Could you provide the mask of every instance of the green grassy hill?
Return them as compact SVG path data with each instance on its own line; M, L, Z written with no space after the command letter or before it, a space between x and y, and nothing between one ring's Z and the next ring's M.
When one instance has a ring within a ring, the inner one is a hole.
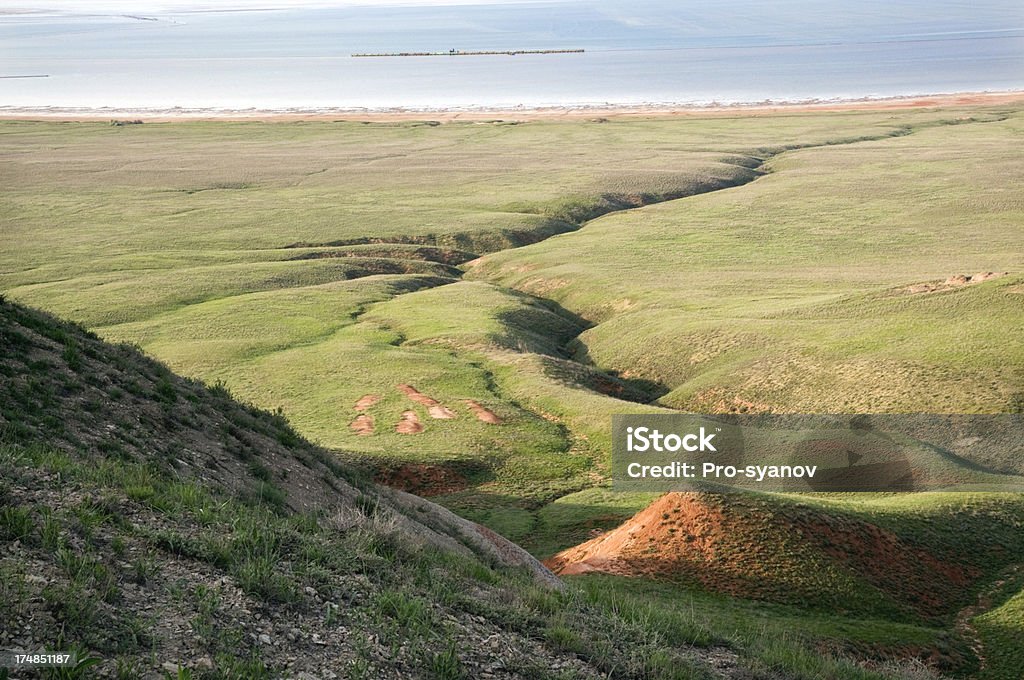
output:
M471 276L553 299L572 312L596 323L572 345L576 358L665 386L658 403L694 411L763 410L798 412L1005 412L1019 409L1024 387L1024 298L1020 297L1024 251L1021 245L1024 205L1011 187L1024 179L1018 153L1024 118L1016 115L992 122L959 121L957 125L913 127L897 138L790 151L768 162L771 173L745 186L604 217L577 232L535 245L488 256L473 268ZM1010 272L1014 276L975 285L943 287L948 277L978 272Z

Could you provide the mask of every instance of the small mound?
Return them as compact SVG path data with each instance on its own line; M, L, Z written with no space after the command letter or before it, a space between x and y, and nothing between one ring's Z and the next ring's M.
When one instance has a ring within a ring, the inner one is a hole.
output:
M499 424L502 422L501 418L491 411L483 406L478 402L474 400L465 400L465 402L470 409L474 412L479 421L491 424Z
M428 407L429 416L435 419L453 419L457 417L456 413L440 404Z
M380 401L380 395L368 394L362 397L355 403L354 408L357 411L365 411Z
M993 272L981 272L971 275L957 274L949 277L943 281L933 281L914 284L901 289L902 293L913 294L930 293L950 290L987 281L1008 275L1008 272Z
M374 421L373 417L365 414L359 414L350 424L350 428L359 435L364 436L373 434L374 428Z
M667 493L619 527L549 558L545 564L560 576L598 572L623 576L654 578L686 583L741 597L863 612L894 610L908 616L936 619L948 614L967 595L980 572L967 564L940 558L889 531L859 519L828 514L814 508L734 495L722 496L705 493Z
M405 384L400 384L396 387L413 401L426 407L430 416L436 419L452 419L458 416L456 413L441 404L436 400L426 395L421 393L412 386Z
M424 428L419 419L418 415L414 411L408 410L403 412L400 421L396 424L395 431L400 434L417 434L423 432Z
M981 272L971 275L962 275L958 274L947 279L945 283L952 286L965 285L979 283L1004 276L1009 272Z

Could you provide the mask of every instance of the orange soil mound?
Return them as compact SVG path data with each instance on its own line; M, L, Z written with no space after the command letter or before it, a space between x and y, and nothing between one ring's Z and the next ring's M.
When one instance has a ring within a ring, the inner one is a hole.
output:
M452 419L458 415L446 407L438 405L428 407L428 412L431 417L435 419Z
M450 419L455 418L457 414L441 404L436 400L428 396L421 393L412 386L405 384L400 384L396 387L413 401L427 407L429 415L433 418L438 419Z
M355 404L354 409L357 411L363 411L375 405L380 399L380 395L368 394L360 398Z
M403 411L400 421L396 424L395 431L401 434L417 434L423 432L424 428L415 412L410 410Z
M361 414L354 419L350 424L350 428L359 435L369 435L373 433L374 429L374 421L373 417L365 414Z
M460 474L443 466L408 463L395 468L379 470L374 479L382 484L424 497L428 497L450 493L464 489L468 487L468 481Z
M755 599L847 608L839 584L853 582L875 587L885 599L907 612L928 617L940 617L956 606L979 573L972 567L941 559L879 527L857 519L829 515L809 507L779 506L767 501L702 493L668 493L619 527L549 558L544 564L560 575L600 572L635 577L647 577L699 584L712 590Z
M503 421L497 415L474 400L465 400L466 403L480 421L491 424L499 424Z

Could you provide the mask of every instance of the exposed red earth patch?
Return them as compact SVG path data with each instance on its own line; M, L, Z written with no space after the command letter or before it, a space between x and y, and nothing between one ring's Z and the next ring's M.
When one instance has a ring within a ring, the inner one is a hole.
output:
M373 406L380 401L381 396L373 394L367 394L360 398L355 404L354 409L357 411L364 411Z
M363 436L372 434L374 430L374 420L372 416L364 414L359 414L350 424L350 428L358 434Z
M616 397L620 396L624 391L623 385L608 379L601 376L596 376L592 382L594 389L603 394Z
M502 422L501 418L475 400L465 400L465 402L470 409L474 412L478 420L490 424L499 424Z
M980 574L976 568L938 557L907 542L891 532L861 520L830 515L809 507L777 506L773 503L704 493L668 493L618 527L544 561L556 574L567 575L599 572L631 577L645 577L700 585L708 589L741 597L798 604L817 603L844 607L843 598L834 592L836 582L851 578L871 585L904 610L929 618L946 615Z
M457 414L446 407L439 405L428 407L429 416L435 419L452 419L458 416Z
M405 384L400 384L396 387L413 401L426 407L430 416L436 419L452 419L458 416L456 413L441 404L436 400L426 395L421 393L412 386Z
M407 463L394 468L379 470L375 477L375 481L384 485L421 496L428 497L452 493L467 488L469 484L465 477L454 471L443 466L435 465Z
M395 427L395 431L400 434L417 434L423 432L424 428L419 419L418 415L414 411L408 410L403 412L401 418Z

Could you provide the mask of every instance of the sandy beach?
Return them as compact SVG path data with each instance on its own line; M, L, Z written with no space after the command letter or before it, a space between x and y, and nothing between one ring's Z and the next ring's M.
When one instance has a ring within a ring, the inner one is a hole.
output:
M843 100L778 102L759 102L747 104L678 105L668 104L632 105L557 106L537 108L473 109L299 109L277 110L243 109L162 109L70 108L50 107L40 108L0 107L0 119L15 120L89 121L123 119L157 122L216 120L278 122L307 120L389 122L428 120L443 122L465 121L571 119L709 116L760 115L822 111L871 111L939 107L1002 105L1024 101L1024 91L1003 92L970 92Z

